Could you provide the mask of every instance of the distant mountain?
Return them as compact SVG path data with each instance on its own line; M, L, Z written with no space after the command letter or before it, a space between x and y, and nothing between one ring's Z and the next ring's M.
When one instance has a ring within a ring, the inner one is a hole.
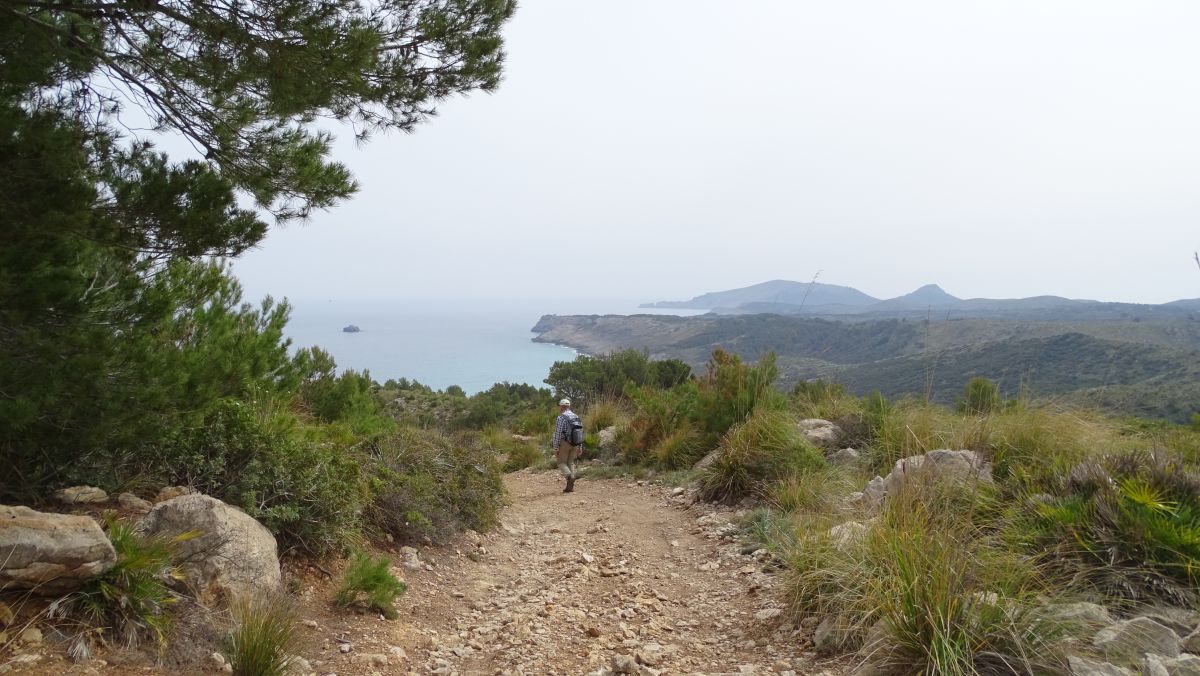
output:
M783 280L774 280L743 288L703 294L686 301L666 301L645 304L641 307L702 309L733 308L751 303L769 303L801 308L830 305L866 307L880 301L851 287L811 282L806 283Z
M930 308L940 308L957 305L963 302L961 299L949 294L936 284L927 284L908 294L881 302L869 307L868 311L877 312L902 309L903 310L926 310Z
M881 301L850 287L776 280L740 289L707 293L687 301L669 301L647 304L642 307L706 309L722 315L776 314L834 318L852 321L893 318L922 318L934 312L944 318L973 318L1039 321L1139 321L1175 318L1195 318L1200 311L1200 299L1186 299L1158 305L1104 302L1047 295L1016 299L957 298L935 284L928 284L908 294Z

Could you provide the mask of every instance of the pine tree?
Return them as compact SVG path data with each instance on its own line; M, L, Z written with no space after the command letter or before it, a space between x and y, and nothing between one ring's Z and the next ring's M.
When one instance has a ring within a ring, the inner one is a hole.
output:
M269 224L305 217L352 194L356 186L347 168L329 158L331 137L314 126L320 118L348 121L362 139L384 129L409 130L435 113L436 103L452 95L497 87L504 58L500 29L515 9L512 0L277 0L272 2L139 0L0 2L0 460L13 480L0 481L0 498L35 496L53 486L80 480L115 483L180 430L195 426L222 401L293 391L313 366L289 355L282 333L289 308L267 300L257 308L242 302L240 290L217 258L237 255L263 240ZM137 135L148 117L159 133L183 135L197 150L196 158L171 158ZM251 197L256 209L239 206Z

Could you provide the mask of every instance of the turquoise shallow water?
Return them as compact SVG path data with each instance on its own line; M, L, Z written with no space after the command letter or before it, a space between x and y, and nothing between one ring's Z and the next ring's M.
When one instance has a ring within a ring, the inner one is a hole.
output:
M333 355L340 369L368 370L376 381L406 377L440 389L457 384L469 393L481 391L500 381L541 385L554 361L574 359L575 352L569 348L532 342L531 329L543 314L632 314L664 311L637 308L637 300L556 300L472 300L322 301L292 300L293 312L286 332L296 347L318 345ZM350 323L360 327L360 333L343 333L342 328ZM669 310L676 314L691 314L695 311Z

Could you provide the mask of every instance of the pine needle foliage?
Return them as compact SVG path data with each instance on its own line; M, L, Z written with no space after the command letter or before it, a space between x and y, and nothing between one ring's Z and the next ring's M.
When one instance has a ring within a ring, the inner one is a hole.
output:
M399 615L394 605L395 599L406 591L406 584L390 573L391 560L385 557L374 558L365 553L355 552L343 576L342 585L335 598L336 603L345 606L363 602L370 608L378 611L389 619L396 619Z

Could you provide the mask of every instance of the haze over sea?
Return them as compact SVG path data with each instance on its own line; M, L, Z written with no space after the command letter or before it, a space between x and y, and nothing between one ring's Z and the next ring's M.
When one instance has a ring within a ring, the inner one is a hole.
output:
M440 389L457 384L469 394L484 390L497 382L527 383L542 387L551 365L556 361L573 359L577 353L570 348L533 342L531 329L543 314L699 314L704 311L638 308L638 300L620 299L425 300L409 299L364 301L291 299L293 310L286 332L295 347L319 346L335 357L339 371L346 369L367 370L377 382L404 377ZM362 330L357 333L344 333L342 328L352 323Z

